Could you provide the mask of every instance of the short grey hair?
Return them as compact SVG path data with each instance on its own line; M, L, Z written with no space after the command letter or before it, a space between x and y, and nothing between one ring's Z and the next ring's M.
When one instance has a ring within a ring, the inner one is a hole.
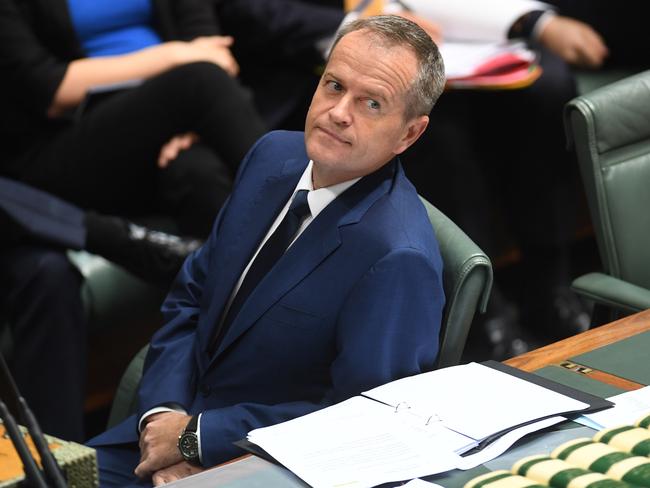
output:
M365 30L389 46L404 46L411 49L418 62L418 72L411 86L406 95L406 107L405 116L406 120L419 116L429 114L443 90L445 83L444 63L438 48L427 33L416 24L402 17L394 15L381 15L359 19L343 26L338 33L330 51L330 57L338 42L346 35L355 31Z

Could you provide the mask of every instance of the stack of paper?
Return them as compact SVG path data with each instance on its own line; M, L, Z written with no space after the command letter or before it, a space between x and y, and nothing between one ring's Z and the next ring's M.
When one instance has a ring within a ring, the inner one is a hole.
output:
M339 404L284 423L250 432L248 438L314 488L344 486L348 488L364 488L391 481L399 481L438 473L457 468L465 469L498 455L522 435L559 421L558 414L585 410L591 405L482 364L470 363L401 379L371 390ZM482 450L473 461L460 455L492 438L496 434L507 439L508 444L489 455ZM501 436L514 427L521 427L521 433ZM542 423L531 423L544 418Z
M440 48L441 54L445 63L445 70L447 78L447 86L451 88L513 89L526 87L533 83L542 73L541 67L537 63L536 54L527 48L523 42L510 42L506 43L492 42L444 42Z

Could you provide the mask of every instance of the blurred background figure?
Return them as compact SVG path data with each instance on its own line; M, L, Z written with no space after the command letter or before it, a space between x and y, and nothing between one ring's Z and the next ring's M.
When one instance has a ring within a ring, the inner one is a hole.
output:
M56 208L60 198L68 203L80 229L78 247L102 255L162 287L167 287L184 259L209 232L217 212L227 197L239 162L254 141L266 130L247 93L236 79L239 67L231 52L232 38L222 36L210 4L202 0L152 0L97 2L90 0L0 0L0 105L3 110L0 133L3 150L0 175L49 193L37 202L51 201ZM2 279L1 325L8 324L13 342L10 366L46 432L71 440L82 440L86 349L86 326L79 291L81 277L65 256L66 239L44 240L25 231L24 223L0 206L0 275ZM129 220L153 214L164 215L184 237L152 231ZM12 204L29 206L27 187ZM58 223L54 217L49 224L56 230ZM46 207L41 218L49 218Z
M603 60L602 68L625 68L637 70L647 69L650 65L650 52L647 47L648 33L645 22L650 14L650 4L643 0L628 0L623 6L609 0L548 0L549 4L555 6L560 14L585 23L595 30L603 40L607 48L608 54ZM574 51L581 51L593 44L587 40L583 39L587 34L578 33L571 41L574 46Z

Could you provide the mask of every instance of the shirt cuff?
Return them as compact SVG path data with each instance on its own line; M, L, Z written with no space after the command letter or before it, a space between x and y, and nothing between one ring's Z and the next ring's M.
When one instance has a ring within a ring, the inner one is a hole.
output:
M532 31L531 38L535 40L539 40L541 34L551 20L557 16L557 13L553 10L546 10L539 18L535 24Z
M556 13L554 11L547 9L537 9L528 12L518 18L510 28L507 35L507 39L520 38L528 40L537 40L539 35L543 29Z
M140 418L138 425L138 432L142 432L142 426L145 419L151 415L162 412L176 412L186 414L188 413L185 410L179 407L159 406L151 409L145 412Z
M198 417L197 428L196 435L197 433L198 443L198 449L199 461L202 467L203 465L203 460L201 444L201 421L202 413L199 413Z

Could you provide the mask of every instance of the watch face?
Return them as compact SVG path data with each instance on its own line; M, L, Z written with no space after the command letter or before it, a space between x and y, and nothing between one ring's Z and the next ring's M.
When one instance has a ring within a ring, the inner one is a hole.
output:
M181 453L186 460L192 460L198 458L198 438L195 432L186 432L181 435L179 442L179 448Z

